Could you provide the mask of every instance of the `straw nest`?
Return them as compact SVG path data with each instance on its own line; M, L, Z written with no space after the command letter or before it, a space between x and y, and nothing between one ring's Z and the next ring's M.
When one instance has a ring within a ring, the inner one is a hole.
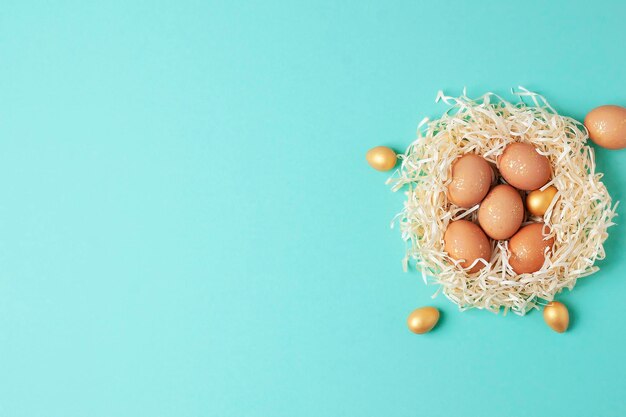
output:
M579 278L590 275L600 269L594 264L605 257L603 245L616 210L596 168L593 149L585 144L589 136L583 124L571 118L559 115L542 96L520 87L514 94L519 102L511 103L490 92L476 99L468 98L465 91L460 97L448 97L439 92L437 99L451 106L440 118L432 121L425 119L419 124L417 138L401 157L401 166L389 180L394 191L405 190L407 198L403 209L393 221L399 223L403 239L407 242L407 252L404 261L405 270L414 263L426 282L441 285L434 295L440 291L462 309L476 308L505 313L510 310L521 315L551 300L564 288L572 289ZM555 242L552 253L537 273L517 275L508 264L508 241L491 241L493 249L488 265L478 272L470 273L444 252L443 235L450 221L461 219L476 221L478 205L469 209L460 208L449 202L446 190L451 180L451 164L462 155L476 152L495 165L507 144L520 141L533 144L539 152L549 158L553 173L552 179L542 189L554 184L558 192L543 218L526 215L524 224L542 221L548 225Z

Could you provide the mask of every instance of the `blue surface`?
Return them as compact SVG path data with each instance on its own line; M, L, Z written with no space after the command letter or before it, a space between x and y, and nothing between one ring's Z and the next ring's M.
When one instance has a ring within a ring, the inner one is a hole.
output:
M446 107L433 103L438 89L457 95L465 85L472 96L490 90L503 94L520 84L544 94L561 113L581 118L594 106L609 103L626 105L626 3L618 1L430 2L285 2L3 1L0 31L0 415L9 417L260 416L625 416L626 334L625 224L612 228L602 271L560 297L573 311L572 329L561 336L545 327L540 313L504 317L481 311L460 312L444 298L429 299L435 288L424 286L417 273L402 273L403 241L388 225L404 199L383 185L387 175L371 170L364 161L365 150L380 143L404 150L423 116L438 116ZM626 201L626 152L598 150L598 165L614 198ZM443 320L433 333L417 337L406 330L405 319L410 310L429 303L442 309Z

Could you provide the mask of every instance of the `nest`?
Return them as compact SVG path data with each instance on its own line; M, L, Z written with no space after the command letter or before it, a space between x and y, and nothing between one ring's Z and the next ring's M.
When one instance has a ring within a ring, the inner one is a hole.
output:
M583 124L571 118L559 115L542 96L520 87L514 94L519 100L513 104L490 92L476 99L470 99L465 92L459 97L448 97L439 92L437 99L451 106L440 118L432 121L424 119L418 127L418 137L401 157L401 166L389 180L394 191L405 189L407 198L403 209L393 221L399 223L403 239L408 243L404 262L405 271L413 262L427 283L440 285L439 290L462 309L477 308L506 313L510 310L521 315L550 301L564 288L572 289L578 280L599 270L595 263L605 257L603 245L617 209L601 179L603 174L597 173L593 149L585 144L589 136ZM550 161L553 173L551 181L542 187L555 186L558 191L543 218L531 216L527 211L524 224L544 221L555 240L552 252L538 272L517 275L509 265L508 241L492 241L492 256L486 267L475 273L470 273L444 251L443 235L450 221L462 219L476 221L478 205L466 210L449 202L446 189L451 181L451 165L458 157L470 153L482 155L488 162L495 164L506 146L514 142L532 143Z

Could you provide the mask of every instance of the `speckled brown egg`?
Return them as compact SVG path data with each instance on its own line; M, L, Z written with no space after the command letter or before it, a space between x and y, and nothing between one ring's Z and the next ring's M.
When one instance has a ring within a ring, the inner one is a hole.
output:
M490 191L482 202L478 211L478 220L480 225L486 234L490 237L497 240L502 240L507 239L514 235L519 228L524 218L524 207L522 199L518 191L509 185L502 184L495 187Z
M474 206L482 200L488 192L494 177L493 170L487 161L479 155L472 154L468 154L461 157L454 162L452 166L452 181L448 187L448 195L451 202L463 208L469 208Z
M518 142L508 145L499 159L498 166L500 173L509 184L519 189L530 191L538 189L544 185L550 180L551 172L550 163L548 158L538 153L536 148L532 144Z
M509 249L511 253L509 260L510 265L517 274L530 273L538 271L542 266L545 260L545 250L549 247L548 257L554 244L554 238L544 239L543 231L544 223L534 223L523 227L509 240ZM546 226L546 234L549 229Z
M458 220L449 224L444 235L444 249L450 257L456 260L464 260L461 264L463 268L468 268L477 259L481 258L488 262L490 261L492 250L488 239L484 232L475 224L466 220ZM471 268L470 273L477 272L485 266L484 262L479 261Z
M621 149L626 148L626 108L615 105L606 105L595 108L589 112L585 118L584 123L589 132L589 137L598 145L608 149Z

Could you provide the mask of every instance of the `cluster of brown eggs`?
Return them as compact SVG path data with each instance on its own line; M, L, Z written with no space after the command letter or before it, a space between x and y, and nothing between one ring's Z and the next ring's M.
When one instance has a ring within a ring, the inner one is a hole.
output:
M544 236L550 230L542 223L533 223L521 227L525 217L524 203L522 197L526 191L526 207L532 215L541 216L545 213L556 193L556 189L552 186L542 191L538 190L550 180L551 170L548 158L538 153L535 147L527 143L516 142L507 146L498 160L499 173L508 184L496 184L498 177L497 168L478 155L468 154L461 157L452 164L452 180L448 187L448 195L450 202L460 207L469 209L478 204L478 224L465 220L458 220L450 223L444 234L444 249L452 259L459 260L462 268L469 268L470 273L476 273L489 263L492 255L492 247L488 239L507 240L510 252L509 263L516 274L537 272L545 262L546 252L551 250L555 239Z
M449 224L444 236L445 251L471 273L477 272L489 264L492 253L489 238L496 240L507 240L510 252L509 263L516 274L536 272L541 269L554 244L554 239L548 236L549 230L543 222L537 222L521 227L525 214L523 196L527 212L534 216L541 217L547 212L558 191L552 186L539 190L550 181L551 173L549 160L538 152L532 145L524 143L509 144L498 160L499 170L479 155L469 154L458 158L452 165L452 180L448 188L448 199L456 206L469 209L479 204L477 220L478 224L465 220L454 221ZM584 123L591 139L599 146L609 149L626 149L626 108L613 105L596 107L587 116ZM433 307L422 307L412 311L407 320L407 325L412 332L419 334L427 333L436 326L440 316L439 310ZM569 322L568 308L560 302L553 301L545 306L543 313L544 321L555 331L561 333L567 330ZM396 165L397 160L396 153L388 147L379 146L368 150L366 157L368 163L378 171L388 171ZM505 180L507 184L497 184L499 175Z

